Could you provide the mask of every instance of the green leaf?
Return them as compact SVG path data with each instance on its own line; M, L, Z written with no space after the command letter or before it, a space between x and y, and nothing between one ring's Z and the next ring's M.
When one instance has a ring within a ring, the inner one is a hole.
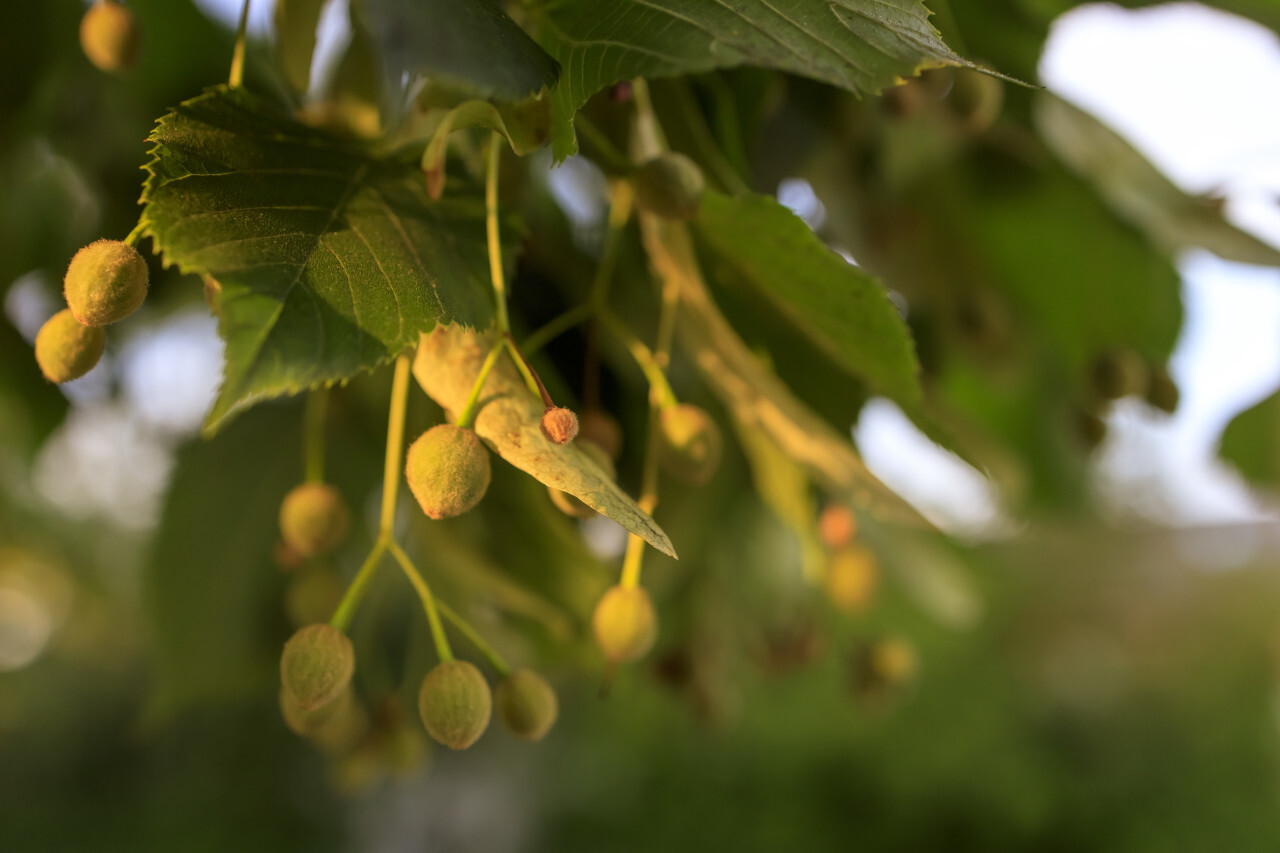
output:
M795 325L809 330L811 339L840 365L885 396L911 404L920 400L919 370L910 334L896 307L889 301L886 289L876 280L828 248L804 222L770 196L757 195L730 197L707 191L693 229L709 252L712 268L724 273L717 277L753 289Z
M143 196L142 224L169 265L215 278L222 285L220 332L227 344L224 385L206 424L211 432L231 415L258 400L344 380L387 361L441 321L483 326L492 315L481 190L460 179L443 201L430 202L415 160L376 157L363 144L330 136L277 113L269 104L244 91L218 87L188 102L160 120L150 139L154 144Z
M1037 98L1035 116L1038 130L1050 147L1070 168L1091 182L1118 214L1136 226L1157 244L1170 251L1193 247L1205 248L1225 260L1280 267L1280 250L1233 226L1223 216L1220 200L1190 195L1177 186L1122 137L1099 120L1056 96L1044 93Z
M210 442L195 441L180 453L154 548L142 580L148 618L155 639L153 712L163 715L194 705L267 687L277 676L279 648L275 638L280 572L271 560L272 547L278 536L277 519L280 500L300 475L297 456L280 452L282 436L297 436L297 411L273 406L259 410Z
M930 528L928 521L866 468L847 436L842 435L806 405L753 354L712 301L702 278L687 225L641 214L643 240L657 275L680 293L680 330L683 346L709 386L738 420L740 429L756 429L776 444L781 451L807 469L814 480L845 501L871 513L874 519Z
M276 40L276 54L286 81L295 93L303 94L308 91L313 55L317 39L316 33L325 0L277 0L273 18Z
M512 362L504 357L497 361L485 384L473 429L499 456L546 485L570 493L640 537L668 556L676 556L667 535L593 460L572 444L556 445L542 434L540 424L544 409L541 400L527 388ZM462 328L442 326L422 338L414 365L414 374L424 391L454 417L463 409L492 341Z
M616 0L605 6L591 0L565 0L545 6L535 21L539 39L565 70L554 95L555 128L553 145L557 160L577 151L572 118L594 92L632 77L666 77L744 65L760 66L802 75L858 93L874 94L928 68L969 64L948 48L928 20L930 13L919 0L694 0Z
M1235 466L1251 484L1275 489L1280 483L1280 391L1236 416L1226 428L1221 441L1220 456Z
M500 5L492 0L359 0L359 9L381 51L390 82L399 87L404 73L465 84L479 97L517 101L556 84L560 71L558 63L504 13Z

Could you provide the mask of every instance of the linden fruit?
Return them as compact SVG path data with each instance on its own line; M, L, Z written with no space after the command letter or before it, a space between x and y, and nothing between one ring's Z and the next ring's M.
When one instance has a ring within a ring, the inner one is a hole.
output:
M558 700L555 692L543 677L529 669L519 669L498 683L494 698L495 708L499 719L507 729L517 736L532 741L541 740L552 727L558 717Z
M460 660L443 661L432 669L423 680L419 695L419 712L427 732L434 740L454 750L466 749L478 740L488 726L492 712L492 696L489 686L481 672L471 663Z
M620 664L635 661L645 656L654 645L657 634L656 615L649 595L643 588L617 585L610 588L597 604L593 616L593 628L597 644L611 663Z
M87 58L102 71L116 73L132 70L136 66L140 56L141 40L140 28L133 12L114 0L100 0L87 10L81 21L79 36L82 48Z
M568 409L560 407L553 407L545 410L540 426L543 433L549 440L559 445L563 445L573 440L579 432L579 426L578 419L575 413Z
M666 218L681 220L690 220L696 217L705 187L705 179L701 170L693 161L683 154L669 152L649 160L640 166L634 177L637 206L642 210Z
M64 294L70 310L82 324L90 326L109 325L127 317L140 307L147 295L148 273L146 263L136 249L123 242L103 239L95 242L79 250L72 259L64 278Z
M454 517L469 511L484 497L491 479L491 470L488 452L474 431L449 424L441 424L426 431L411 445L407 453L406 476L410 489L427 516L434 519Z
M286 726L295 733L310 740L317 746L329 753L343 753L354 747L367 733L369 724L367 715L349 685L339 696L329 703L311 711L302 710L290 691L282 687L279 693L279 706Z
M828 563L825 580L827 595L836 606L849 613L861 612L870 604L877 586L879 573L874 554L861 546L848 546L832 556Z
M855 516L849 508L840 503L831 503L824 507L818 521L819 536L824 546L833 551L845 547L851 543L856 535L857 529L857 521Z
M312 557L332 551L344 540L349 527L349 512L338 491L334 486L323 483L305 483L295 487L284 499L279 510L279 524L282 538L286 545L304 557Z
M1138 354L1131 349L1117 348L1103 352L1096 356L1090 368L1090 383L1096 397L1104 401L1114 400L1131 395L1145 395L1148 383L1148 372L1146 364Z
M38 333L35 342L35 356L42 373L51 382L64 383L84 376L97 364L105 348L105 333L99 328L85 326L78 322L69 309L64 309L48 320Z
M718 466L721 457L722 441L719 429L705 410L690 404L680 404L664 408L660 413L660 460L670 473L694 485L701 485L708 481Z
M567 515L582 519L588 519L596 515L597 511L577 497L565 491L548 486L548 491L554 505ZM578 446L581 451L592 459L605 473L609 480L614 480L616 476L616 471L612 461L603 449L593 443L579 441Z
M1166 365L1152 367L1149 374L1149 382L1146 392L1146 399L1149 404L1158 410L1171 415L1177 408L1180 396L1178 387L1172 378Z
M580 420L579 439L581 443L591 442L603 449L609 458L616 461L620 456L623 438L622 427L614 416L600 409L588 409Z
M312 711L325 705L337 698L348 685L354 672L355 658L351 642L344 634L328 624L314 624L298 630L285 645L280 664L282 683L302 711Z

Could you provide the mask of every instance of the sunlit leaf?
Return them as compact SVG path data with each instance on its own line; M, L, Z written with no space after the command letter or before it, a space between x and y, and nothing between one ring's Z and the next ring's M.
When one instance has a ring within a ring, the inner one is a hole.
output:
M483 325L491 315L483 204L479 190L461 178L441 202L430 202L415 158L380 157L358 142L336 138L294 121L246 91L218 87L186 103L160 121L150 140L154 143L144 195L143 226L168 265L215 278L222 286L219 332L227 343L225 381L208 421L210 429L254 401L340 381L385 362L441 321Z
M503 459L549 486L570 493L645 540L666 555L676 555L666 534L592 459L572 444L556 445L543 435L540 424L544 406L538 397L528 389L514 365L505 356L499 359L487 380L473 429ZM428 395L455 417L463 408L491 344L490 338L457 327L441 326L421 339L413 373Z

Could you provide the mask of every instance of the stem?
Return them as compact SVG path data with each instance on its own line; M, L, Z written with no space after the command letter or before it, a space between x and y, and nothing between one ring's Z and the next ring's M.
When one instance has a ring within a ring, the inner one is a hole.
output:
M390 540L392 532L399 485L404 433L404 424L411 365L409 354L405 353L397 357L393 382L384 470L383 494L378 535Z
M518 364L522 364L527 371L526 376L532 378L540 395L545 408L550 409L556 407L540 378L519 348L510 332L506 332L506 341Z
M502 678L506 677L511 674L511 668L498 652L467 622L443 601L438 601L437 606L440 613L444 618L453 624L455 628L475 646Z
M347 628L367 589L381 558L388 548L395 547L391 539L399 482L399 470L403 443L404 421L410 372L410 357L403 353L397 360L394 374L388 426L388 435L385 459L382 506L378 534L372 549L346 591L330 621L330 625L345 633Z
M608 309L601 308L598 315L602 323L627 347L633 358L644 373L651 389L651 400L661 407L675 405L678 401L665 375L665 371L658 357L646 346Z
M426 583L412 562L398 544L392 541L387 544L389 550L422 600L437 653L441 662L452 661L454 657L438 613L435 599Z
M491 134L486 180L486 223L489 259L492 281L495 294L498 329L503 333L509 333L510 328L506 300L506 294L499 237L498 208L498 183L501 148L501 136L496 131Z
M574 116L574 126L578 132L599 154L604 161L618 171L624 174L629 174L635 170L635 164L619 150L606 135L581 113Z
M589 319L592 313L592 306L588 304L582 304L569 309L546 323L527 337L522 349L526 353L535 353L552 340L565 332Z
M629 181L616 181L611 188L611 200L608 218L608 226L600 260L593 280L590 303L594 310L605 305L621 241L622 232L630 218L634 197L634 185Z
M348 588L330 620L330 625L340 631L345 633L383 555L387 548L388 541L380 536Z
M685 81L681 81L674 89L677 101L685 119L684 125L689 129L696 145L722 185L732 194L741 194L749 192L750 188L730 163L712 134L705 116Z
M126 237L123 242L132 247L136 248L143 236L146 225L140 220Z
M244 0L239 21L228 81L231 88L238 88L242 86L245 57L247 27L251 0Z
M305 480L311 483L319 483L324 481L325 454L325 431L328 390L323 388L311 391L308 395L304 411L303 436L303 457Z
M478 412L478 404L480 395L485 382L503 348L503 339L499 338L491 348L478 374L464 407L459 416L457 426L470 429Z

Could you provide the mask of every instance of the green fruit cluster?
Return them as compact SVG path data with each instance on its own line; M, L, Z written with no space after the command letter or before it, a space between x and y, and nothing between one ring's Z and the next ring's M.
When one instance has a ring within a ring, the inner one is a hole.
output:
M491 470L488 452L474 431L449 424L442 424L425 431L408 449L406 463L406 478L411 491L427 516L434 519L454 517L469 511L484 497L491 479Z
M330 552L345 539L349 526L349 512L338 490L330 484L312 482L299 485L289 492L282 502L279 513L280 532L285 545L303 557L312 557Z
M718 468L722 451L722 438L718 427L705 410L690 404L678 404L661 409L659 421L660 436L659 453L663 467L671 474L693 485L705 484Z
M85 376L98 362L105 348L105 333L101 328L85 326L78 322L69 308L56 313L40 330L35 341L35 357L44 376L51 382L63 383Z
M141 31L134 13L116 0L98 0L86 12L81 21L79 33L82 50L91 63L101 70L112 73L126 72L136 67L141 51Z
M327 624L314 624L298 630L285 645L280 664L282 686L301 711L308 712L316 710L332 702L347 689L354 671L355 657L351 642L341 631Z
M553 726L558 716L558 701L555 692L543 677L529 669L519 669L499 682L496 689L494 699L497 716L506 728L517 736L532 741L541 740Z
M432 669L423 680L419 693L419 713L429 736L443 745L455 750L466 749L476 742L487 728L491 718L493 701L489 686L481 672L470 662L459 660L442 661Z
M696 217L705 188L705 178L700 168L687 156L673 152L667 152L645 162L637 169L634 178L637 205L641 210L666 218L678 220L690 220Z
M614 664L621 664L636 661L643 657L652 649L657 637L657 623L655 611L648 593L642 587L617 585L610 588L598 602L593 615L593 626L596 642L608 661Z

